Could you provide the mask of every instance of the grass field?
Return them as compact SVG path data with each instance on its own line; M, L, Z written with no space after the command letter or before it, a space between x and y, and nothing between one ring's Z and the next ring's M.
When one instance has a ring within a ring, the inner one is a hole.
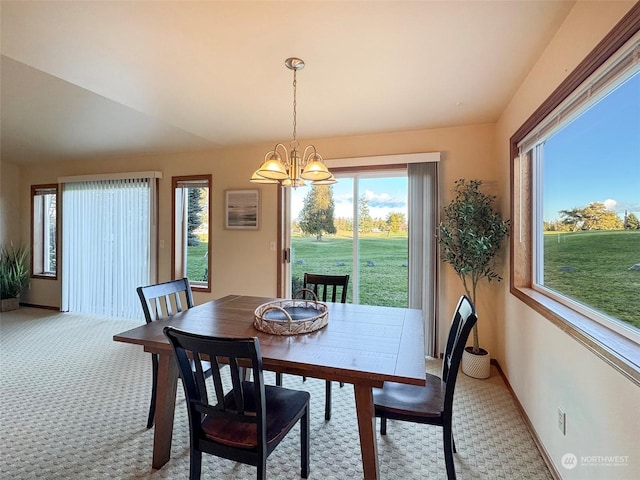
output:
M544 282L547 287L623 321L640 328L640 271L628 269L633 265L640 262L640 231L596 231L569 233L547 233L544 237ZM406 235L388 237L384 234L374 234L360 239L360 303L393 306L407 306L408 269L406 265L408 252ZM319 243L312 237L294 236L292 240L292 274L294 290L301 287L302 279L305 272L341 275L352 274L353 241L349 237L337 235L323 238ZM189 247L189 278L202 279L204 274L206 245L202 244L195 247ZM349 302L353 298L351 282L348 297Z
M205 276L207 265L206 252L207 254L207 243L202 242L196 246L189 246L188 251L187 266L188 278L192 281L201 281L205 280Z
M373 234L360 239L359 277L360 287L359 303L363 304L407 307L408 269L406 265L408 255L407 236L390 236ZM353 275L353 239L345 237L324 237L321 242L317 242L314 237L293 237L292 242L292 263L291 267L294 290L300 287L305 272L336 275ZM353 299L352 285L350 280L348 302Z
M544 238L544 285L582 303L587 304L611 316L640 328L640 271L628 269L640 261L640 231L590 231L570 233L545 233Z

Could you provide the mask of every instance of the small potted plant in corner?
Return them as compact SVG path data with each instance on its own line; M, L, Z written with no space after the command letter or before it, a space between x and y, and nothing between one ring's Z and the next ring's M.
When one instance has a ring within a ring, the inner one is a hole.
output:
M494 270L495 258L503 241L509 235L509 220L502 220L500 213L495 210L493 204L495 197L479 191L483 181L459 179L455 182L453 200L443 209L443 219L440 223L438 239L440 246L440 258L451 265L462 281L466 294L476 307L476 293L478 282L482 279L501 281L501 276ZM479 346L477 323L473 328L473 346L464 348L462 369L465 374L475 378L488 378L490 374L490 359L489 352Z
M29 250L24 246L16 247L12 244L9 246L4 245L0 246L0 296L1 302L0 311L7 311L19 308L19 298L21 293L29 282Z

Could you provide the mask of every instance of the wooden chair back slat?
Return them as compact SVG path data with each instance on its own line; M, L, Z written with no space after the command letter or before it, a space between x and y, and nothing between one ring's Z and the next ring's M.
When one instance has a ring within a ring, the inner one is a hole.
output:
M334 302L346 303L349 279L349 275L326 275L305 273L303 282L305 288L312 290L316 295L320 301L327 302L327 301Z

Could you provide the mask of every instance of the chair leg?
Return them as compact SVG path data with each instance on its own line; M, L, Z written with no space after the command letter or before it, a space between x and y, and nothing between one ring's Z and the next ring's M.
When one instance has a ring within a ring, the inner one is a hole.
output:
M276 386L282 386L282 373L280 373L276 372Z
M300 432L301 454L301 478L308 478L310 462L309 450L310 436L310 421L309 408L307 404L305 412L300 421Z
M443 435L444 453L447 476L447 480L456 480L455 468L454 464L453 455L454 450L452 430L452 426L450 422L445 421L443 425Z
M387 433L387 418L385 417L380 417L381 419L381 424L380 431L381 435L386 435Z
M148 418L147 425L147 429L150 429L154 424L157 391L158 373L158 359L156 355L152 353L152 389L150 405Z
M327 380L326 382L325 395L325 421L329 421L331 417L331 396L332 382Z
M256 475L257 480L266 480L266 458L262 458L262 462L258 463L257 468L257 477Z
M202 452L195 450L192 448L190 452L190 471L189 480L200 480L201 476Z
M344 383L343 382L339 382L340 388L343 388L344 387Z

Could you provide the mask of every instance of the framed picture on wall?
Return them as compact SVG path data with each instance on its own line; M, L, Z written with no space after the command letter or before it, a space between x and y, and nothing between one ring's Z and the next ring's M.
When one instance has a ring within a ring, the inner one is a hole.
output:
M225 217L225 229L254 230L259 229L259 189L249 189L245 190L226 190Z

